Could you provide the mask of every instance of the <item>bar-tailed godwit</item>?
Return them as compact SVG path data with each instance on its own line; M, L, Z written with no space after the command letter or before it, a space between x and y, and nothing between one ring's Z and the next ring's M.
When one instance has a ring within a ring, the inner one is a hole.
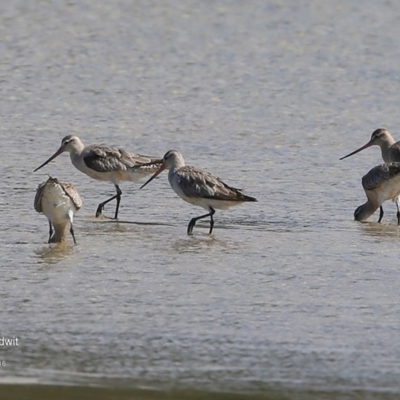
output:
M400 226L400 214L398 197L400 194L400 162L393 162L380 165L373 167L362 179L362 184L367 198L367 202L356 209L354 213L355 220L362 221L367 219L380 207L380 214L378 222L381 222L384 213L382 205L386 200L392 200L396 202L398 223Z
M112 182L116 190L116 195L99 204L96 213L96 217L100 216L106 204L115 199L117 201L114 218L117 219L122 192L118 184L123 181L130 181L135 182L152 173L161 165L162 160L152 157L134 154L118 148L96 145L92 145L85 147L79 138L74 135L68 135L62 139L61 146L50 158L33 171L35 172L50 162L59 155L64 152L69 152L72 164L80 171L84 173L93 179Z
M48 180L39 185L37 189L34 201L34 207L37 212L42 213L46 216L49 222L49 243L65 242L68 228L73 238L75 245L76 243L73 227L73 220L75 213L82 207L82 201L76 189L69 183L63 183L49 176ZM54 226L54 235L53 233Z
M188 225L187 234L192 234L193 228L198 220L203 218L210 217L210 227L209 234L211 234L213 229L214 223L213 215L215 214L215 209L226 209L230 207L238 205L244 202L250 202L258 201L254 198L246 195L240 190L227 185L219 178L206 171L201 170L191 166L186 166L182 154L176 150L170 150L164 155L162 165L146 183L141 186L142 189L145 186L165 169L169 169L168 179L172 188L182 199L191 204L202 207L207 210L207 214L192 218Z

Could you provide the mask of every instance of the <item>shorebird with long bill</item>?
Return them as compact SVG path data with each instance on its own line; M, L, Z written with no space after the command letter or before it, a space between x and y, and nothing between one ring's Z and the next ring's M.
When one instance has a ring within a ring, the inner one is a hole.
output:
M400 141L396 142L391 134L388 130L383 128L379 128L372 133L370 141L358 149L343 157L339 159L342 160L355 154L363 150L372 146L376 145L380 147L381 151L382 158L385 163L396 162L400 162ZM396 204L397 210L399 210L400 198L397 198L393 200ZM383 217L383 209L381 206L381 214ZM380 221L382 217L380 217Z
M165 169L169 169L168 179L171 186L178 196L187 202L193 205L199 206L207 210L207 214L192 218L188 225L187 232L190 236L197 221L204 218L210 217L210 227L209 234L212 233L214 222L213 216L216 209L224 209L241 204L244 202L253 202L258 201L254 198L243 194L241 190L227 185L218 177L213 175L209 172L198 169L192 166L187 166L181 153L176 150L170 150L164 155L162 165L146 183L142 185L140 189L142 189Z
M378 223L382 220L384 214L382 205L387 199L396 202L397 210L397 215L398 225L400 225L400 215L399 204L397 199L400 194L400 162L393 162L379 165L370 170L362 179L362 184L367 198L367 202L356 209L354 213L355 220L359 221L363 221L367 219L380 207L380 213Z
M400 141L396 142L389 131L382 128L378 128L372 133L370 141L358 149L343 157L339 159L342 160L355 154L365 149L375 145L379 146L381 150L383 160L387 163L392 162L400 162Z
M38 213L42 213L47 217L49 224L49 238L48 243L57 243L66 241L68 227L74 242L76 244L73 226L73 219L75 214L82 206L82 201L77 191L72 184L61 182L55 178L49 177L48 180L39 185L37 189L34 201L34 208Z
M36 172L64 152L69 152L72 164L80 171L84 173L93 179L110 182L114 184L116 191L116 195L99 204L96 213L96 218L102 214L105 205L116 198L116 206L114 219L117 219L122 192L119 186L120 182L125 181L130 181L135 182L152 173L161 165L162 160L158 158L131 153L123 149L98 145L92 145L85 147L79 137L72 135L68 135L62 139L60 148L44 163L33 171Z

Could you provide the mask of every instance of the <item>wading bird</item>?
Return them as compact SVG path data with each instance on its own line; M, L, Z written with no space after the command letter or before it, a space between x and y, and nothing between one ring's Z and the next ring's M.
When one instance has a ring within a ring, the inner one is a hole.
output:
M69 230L73 238L75 245L76 243L73 227L73 218L75 214L82 206L82 201L77 191L72 184L61 182L49 176L48 180L39 185L37 189L34 201L34 207L37 212L42 213L46 216L49 222L49 238L48 243L56 243L66 241L67 231Z
M400 224L400 214L398 197L400 194L400 162L394 162L376 166L367 173L362 179L362 184L367 198L367 202L356 209L354 213L355 220L359 221L363 221L367 219L380 207L380 213L378 222L381 222L384 213L382 205L387 199L396 202L397 210L397 218L399 226Z
M50 158L33 171L35 172L50 162L63 152L69 152L72 164L80 171L92 178L98 180L112 182L116 190L116 195L99 204L96 213L96 217L100 216L106 204L115 199L117 200L114 219L117 219L122 192L118 184L123 181L129 181L136 182L142 178L154 172L161 164L162 160L157 158L130 153L122 149L98 145L92 145L85 147L79 138L74 135L68 135L62 139L61 146Z
M230 207L238 205L244 202L258 201L254 198L243 194L240 189L233 188L224 183L221 179L208 172L201 170L191 166L186 166L182 154L176 150L170 150L164 155L161 167L153 175L140 189L145 186L165 169L169 169L168 179L172 188L182 199L191 204L202 207L208 211L208 213L191 219L188 225L187 234L192 234L193 228L198 220L203 218L210 217L210 227L209 234L211 234L213 229L214 223L213 215L215 214L215 209L226 209Z

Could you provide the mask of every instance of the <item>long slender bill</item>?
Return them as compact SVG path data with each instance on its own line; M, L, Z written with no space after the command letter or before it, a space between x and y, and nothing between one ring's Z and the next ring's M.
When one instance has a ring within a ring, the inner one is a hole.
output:
M141 189L147 185L149 183L156 177L166 168L164 164L162 164L160 168L139 188Z
M64 151L63 147L60 147L50 158L41 165L34 170L35 173L37 171L50 162L54 159Z
M342 160L359 152L367 148L372 146L374 144L371 141L369 142L365 145L358 149L345 156L339 159Z

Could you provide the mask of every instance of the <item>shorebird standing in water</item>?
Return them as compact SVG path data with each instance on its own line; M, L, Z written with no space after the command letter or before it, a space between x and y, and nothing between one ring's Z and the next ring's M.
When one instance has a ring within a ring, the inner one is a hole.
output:
M374 145L378 145L381 149L382 157L385 163L393 162L400 162L400 142L395 142L392 136L388 130L382 128L378 128L372 133L370 141L363 146L340 159L340 161L359 152Z
M210 216L210 229L209 234L211 234L213 229L214 223L213 215L215 214L215 209L226 209L232 206L238 205L244 202L258 201L254 198L243 194L240 189L233 188L224 183L221 179L208 172L201 170L191 166L186 166L182 154L176 150L170 150L164 155L162 165L154 174L140 189L145 186L165 169L169 169L168 179L172 188L182 199L191 204L202 207L208 211L208 213L191 219L188 225L187 232L190 236L197 221Z
M114 219L117 219L122 192L118 184L123 181L129 181L136 182L142 178L154 172L161 164L162 160L156 158L130 153L122 149L98 145L92 145L85 147L79 138L74 135L68 135L62 139L61 146L50 158L33 171L35 172L50 162L59 155L64 152L69 152L72 164L79 170L93 179L112 182L116 190L116 195L99 204L96 213L96 217L100 216L106 204L115 199L117 200Z
M399 205L397 199L400 194L400 162L394 162L376 166L367 173L362 179L362 184L367 198L367 202L356 209L354 213L355 220L362 221L367 219L380 207L380 214L378 222L381 222L384 213L382 205L384 201L389 200L396 202L398 223L400 226L400 214Z
M61 182L54 178L49 177L49 179L38 186L34 201L34 207L37 212L42 213L46 216L49 222L49 239L48 243L56 243L65 241L68 228L76 245L76 241L73 228L73 218L75 214L82 206L82 200L73 185ZM54 235L53 233L54 226Z
M379 146L381 150L382 157L385 163L396 162L400 162L400 141L396 142L389 131L383 128L379 128L372 133L370 141L363 146L340 159L342 160L355 154L365 149L375 145ZM399 216L399 212L400 198L396 198L392 200L396 203L398 220L400 221ZM378 222L380 222L382 218L383 214L383 209L384 208L380 207L380 217ZM369 175L368 173L363 179ZM374 169L370 171L371 173Z

